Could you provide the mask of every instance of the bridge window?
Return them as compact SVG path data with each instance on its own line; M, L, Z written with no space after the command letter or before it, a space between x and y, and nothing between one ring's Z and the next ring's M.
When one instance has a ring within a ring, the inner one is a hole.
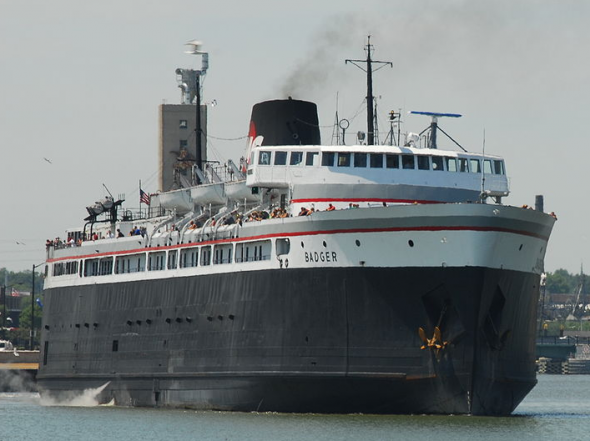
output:
M428 170L430 169L429 158L428 156L417 156L418 168L420 170Z
M334 166L335 153L333 152L324 152L322 155L322 166Z
M370 153L370 167L373 168L383 168L383 155L381 154L372 153L371 155Z
M306 155L306 161L305 165L308 166L312 166L316 165L316 159L314 159L318 156L319 152L307 152Z
M399 168L399 155L391 154L386 154L386 167L389 168Z
M443 171L443 158L439 156L433 156L431 157L432 161L432 169L435 170L439 171Z
M271 156L271 152L269 151L261 151L259 154L258 166L259 165L270 165Z
M503 161L499 160L494 160L494 174L503 175L505 174Z
M367 165L367 154L365 153L354 153L354 166L357 167L366 167Z
M412 155L402 155L402 168L405 169L414 169L415 167L414 160L414 156Z
M490 160L484 160L484 167L483 172L486 174L492 174L492 161Z
M470 161L470 169L471 173L481 173L480 162L478 159L471 158Z
M290 165L298 165L302 163L303 157L303 152L299 152L293 151L290 155Z
M287 159L287 152L285 151L277 151L276 150L275 155L274 165L286 165Z
M468 166L467 158L458 158L459 170L461 172L467 172L469 171Z
M338 167L350 167L351 163L351 154L349 153L341 152L339 153L338 154Z
M447 171L453 172L457 172L458 171L457 166L457 162L456 158L445 157L444 160L445 158L446 163Z

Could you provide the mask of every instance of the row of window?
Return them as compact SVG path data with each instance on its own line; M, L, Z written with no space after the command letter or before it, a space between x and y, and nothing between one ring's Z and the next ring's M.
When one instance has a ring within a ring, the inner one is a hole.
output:
M403 154L347 152L323 152L321 158L321 165L331 167L379 168L400 169L410 169L478 173L482 172L482 163L480 159L474 158ZM258 156L258 165L286 165L297 166L301 165L310 166L316 165L319 152L285 151L269 151L261 150ZM483 172L488 174L505 175L504 164L502 160L483 159Z
M57 276L62 275L76 274L78 271L78 261L72 261L68 262L63 262L55 263L53 267L53 275Z
M156 251L113 257L91 258L81 261L60 262L53 264L53 276L59 276L69 274L78 274L84 277L108 275L150 271L159 271L167 269L190 268L201 266L260 261L269 260L270 258L272 245L270 240L233 244L209 245L178 250Z

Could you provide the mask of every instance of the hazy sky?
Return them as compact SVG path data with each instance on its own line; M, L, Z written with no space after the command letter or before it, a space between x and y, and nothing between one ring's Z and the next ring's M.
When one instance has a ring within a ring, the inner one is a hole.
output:
M0 266L13 270L29 269L44 260L44 240L64 235L65 229L82 225L86 206L105 195L104 183L114 195L125 194L128 208L138 207L138 180L149 193L157 190L158 104L181 102L174 69L200 67L200 59L183 53L186 40L201 39L210 55L210 68L204 84L204 100L218 102L209 112L209 134L220 139L246 136L251 108L256 102L289 96L318 103L323 142L330 144L335 111L352 121L349 133L365 129L366 114L362 113L365 81L362 71L343 62L347 58L363 58L367 34L371 34L377 60L392 61L395 67L382 69L374 76L374 93L378 98L380 130L387 131L387 113L393 109L462 113L464 118L441 121L441 127L469 150L481 151L485 135L486 152L505 156L512 192L506 202L513 205L534 204L535 194L544 194L546 211L556 211L558 218L546 257L546 270L562 268L577 272L583 262L590 268L588 187L590 155L587 138L590 96L590 3L585 0L375 0L326 2L311 0L188 1L108 0L87 3L77 0L0 0ZM209 156L216 160L237 159L244 153L245 141L209 140ZM404 131L420 132L429 123L420 116L404 116Z

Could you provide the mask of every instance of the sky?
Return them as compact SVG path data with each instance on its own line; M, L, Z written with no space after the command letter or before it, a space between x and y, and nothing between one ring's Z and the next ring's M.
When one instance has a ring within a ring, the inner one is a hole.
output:
M66 229L82 225L86 207L106 195L105 185L114 196L125 195L127 208L139 207L138 182L146 192L158 191L158 106L163 103L181 103L175 73L176 68L200 68L200 58L185 54L185 42L198 38L209 55L210 66L203 87L203 101L217 104L208 108L209 158L218 160L237 159L244 154L251 107L259 101L290 97L317 102L323 143L331 143L335 115L351 120L350 134L366 129L364 73L344 59L364 59L367 35L371 35L375 59L394 63L373 74L380 130L387 133L389 110L403 111L402 131L419 132L430 123L422 117L406 114L411 110L459 113L464 117L439 121L441 127L468 150L504 156L511 185L510 205L534 205L535 195L545 195L545 211L554 211L558 217L546 256L546 271L562 268L578 273L582 264L590 268L590 208L583 189L588 188L590 156L587 138L590 95L590 2L583 0L376 0L325 2L314 0L187 1L111 0L84 2L77 0L0 0L0 266L16 272L43 263L45 239L64 237ZM439 138L441 148L452 147Z

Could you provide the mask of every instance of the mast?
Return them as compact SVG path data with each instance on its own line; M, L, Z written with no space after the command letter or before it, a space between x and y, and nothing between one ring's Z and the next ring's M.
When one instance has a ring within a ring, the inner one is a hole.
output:
M366 47L367 57L365 60L351 60L349 59L345 60L345 64L351 63L367 73L367 93L366 97L367 105L367 129L368 133L367 140L367 145L374 145L375 141L375 124L374 107L373 84L373 64L378 64L380 65L375 71L387 65L394 67L391 62L378 61L372 60L371 54L373 47L370 43L370 34L367 38L367 43ZM360 66L358 63L366 63L366 68Z
M367 64L367 94L366 98L367 102L367 117L368 139L368 145L374 145L374 104L373 89L372 70L371 49L370 40L370 36L368 36L366 66Z

